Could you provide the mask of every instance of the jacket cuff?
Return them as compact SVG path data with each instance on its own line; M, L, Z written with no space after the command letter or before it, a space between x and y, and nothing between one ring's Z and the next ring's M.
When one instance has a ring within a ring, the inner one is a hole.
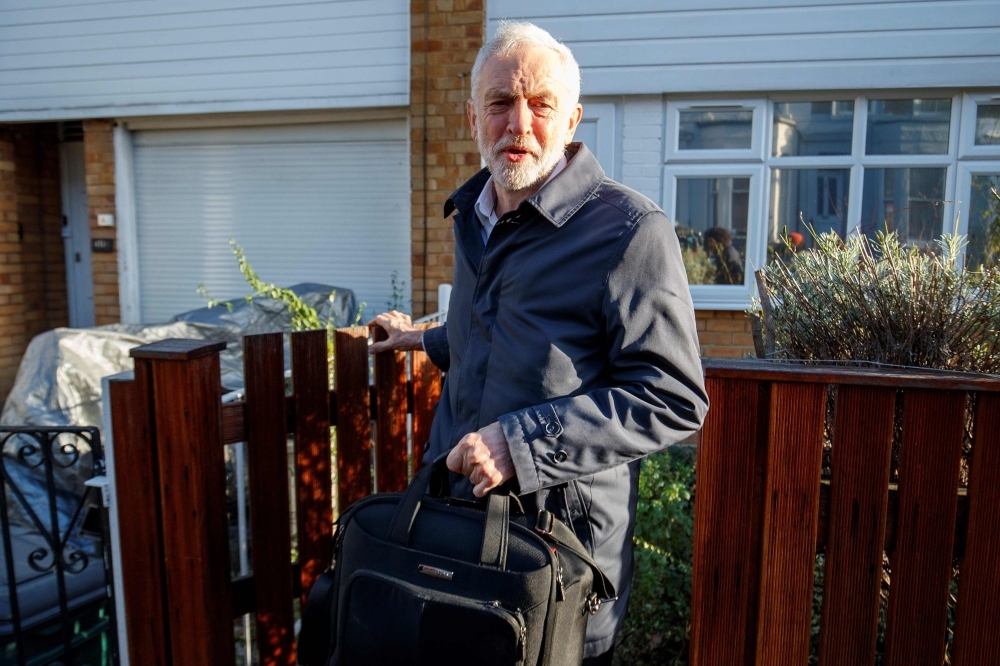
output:
M447 371L450 364L450 356L449 347L447 339L447 329L443 325L425 330L422 336L422 343L424 350L428 355L435 366L444 371Z
M562 433L564 429L552 404L544 404L503 415L498 419L506 438L521 493L526 494L539 490L543 485L536 460L539 455L544 456L547 463L558 464L566 461L565 452L560 451L553 455L550 450L558 447L556 441Z

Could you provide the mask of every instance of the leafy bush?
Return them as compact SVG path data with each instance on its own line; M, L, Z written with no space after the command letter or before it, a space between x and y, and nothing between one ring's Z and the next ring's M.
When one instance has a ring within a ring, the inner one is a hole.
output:
M962 237L944 234L935 253L902 246L896 233L878 233L875 239L853 234L844 240L832 232L816 236L816 249L791 254L789 259L774 261L757 273L761 296L750 309L759 354L768 358L816 361L859 361L878 364L1000 373L1000 267L968 269L961 266Z
M634 538L635 550L635 569L628 615L616 653L616 661L632 666L666 666L686 664L690 613L691 573L693 540L695 464L693 447L679 446L649 457L642 463Z

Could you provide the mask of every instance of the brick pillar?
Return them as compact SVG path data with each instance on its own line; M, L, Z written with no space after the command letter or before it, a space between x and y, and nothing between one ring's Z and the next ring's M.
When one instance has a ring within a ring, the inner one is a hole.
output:
M116 243L116 227L97 227L97 216L104 213L115 214L114 153L112 123L108 120L89 120L83 122L86 172L86 185L89 207L89 222L91 239L107 239ZM102 253L92 252L92 266L95 320L97 325L120 322L120 303L119 299L117 245L114 252Z
M0 126L0 401L6 398L14 381L22 356L31 338L45 330L66 324L67 312L65 270L61 234L61 201L59 181L58 143L54 124Z
M413 314L418 316L438 310L437 285L452 281L454 243L452 220L442 218L444 204L450 194L480 169L480 157L467 125L465 104L470 95L470 73L477 53L484 41L485 17L483 0L412 0L411 5L411 176Z
M21 261L21 236L18 223L16 173L13 136L8 129L0 128L0 394L5 398L11 387L24 349L26 328L19 315L23 313L23 279Z

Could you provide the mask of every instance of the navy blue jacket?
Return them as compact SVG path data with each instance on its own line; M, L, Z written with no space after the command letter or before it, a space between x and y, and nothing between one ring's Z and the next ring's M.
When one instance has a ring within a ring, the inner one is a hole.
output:
M455 278L446 327L428 330L423 342L434 363L448 372L425 459L431 460L456 445L463 436L499 420L511 451L519 492L528 512L544 506L569 523L617 587L620 601L605 605L588 623L587 656L609 650L626 610L632 570L632 538L641 458L685 438L701 427L707 408L693 308L675 231L660 208L647 198L607 178L596 159L583 144L573 143L568 166L537 193L500 219L485 245L474 206L490 174L485 168L456 191L446 204L445 216L455 211ZM452 493L471 496L470 482L459 476Z

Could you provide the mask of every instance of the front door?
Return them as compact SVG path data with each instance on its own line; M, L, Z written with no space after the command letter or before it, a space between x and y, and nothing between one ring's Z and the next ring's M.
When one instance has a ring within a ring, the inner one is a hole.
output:
M95 323L89 223L89 213L86 186L84 145L81 141L61 143L60 158L62 189L63 234L65 255L70 326L75 328L92 327Z

